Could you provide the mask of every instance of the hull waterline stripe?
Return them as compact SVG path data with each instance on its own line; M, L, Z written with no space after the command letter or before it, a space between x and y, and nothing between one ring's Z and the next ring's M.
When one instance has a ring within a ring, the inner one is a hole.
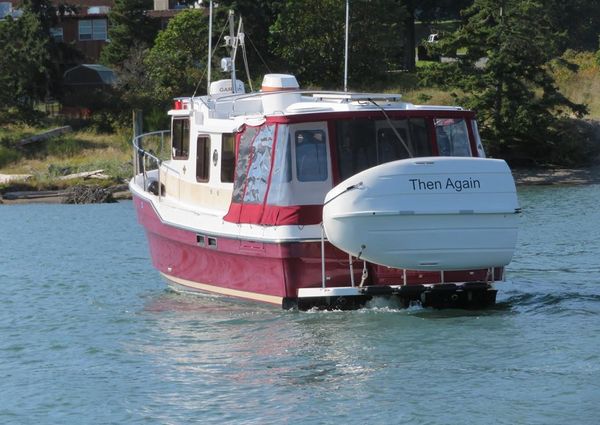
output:
M261 294L252 292L220 287L196 282L168 275L162 272L159 273L166 279L182 286L219 294L235 297L265 302L281 306L283 301L283 297Z

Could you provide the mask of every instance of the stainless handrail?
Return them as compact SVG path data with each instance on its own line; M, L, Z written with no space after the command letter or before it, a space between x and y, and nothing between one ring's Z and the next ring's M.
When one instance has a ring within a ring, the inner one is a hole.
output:
M146 191L146 181L148 168L146 164L148 160L152 161L158 170L158 193L159 199L162 195L160 169L161 166L179 175L179 171L165 163L157 155L150 151L146 151L143 147L143 139L153 136L160 135L161 139L160 146L160 152L162 152L164 148L164 142L165 134L170 134L170 130L159 130L156 131L145 133L133 137L132 142L134 150L134 176L141 174L143 181L143 187Z

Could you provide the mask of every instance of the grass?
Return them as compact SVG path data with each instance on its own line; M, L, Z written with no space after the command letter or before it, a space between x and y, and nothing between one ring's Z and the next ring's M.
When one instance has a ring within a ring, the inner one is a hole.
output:
M74 181L65 182L58 179L62 175L101 169L112 178L104 184L113 184L124 181L132 175L132 159L131 148L127 136L122 134L100 134L90 131L82 130L71 133L43 142L34 143L21 148L15 147L15 143L22 138L45 131L50 128L38 128L22 125L7 125L0 130L0 174L29 174L33 176L26 183L34 189L54 188L61 188L78 182Z
M596 62L594 53L590 52L576 52L569 49L560 60L556 60L551 63L551 69L560 92L573 102L586 104L588 108L588 113L587 118L596 120L600 120L600 76L600 65ZM577 65L578 69L574 69L564 64L564 61Z

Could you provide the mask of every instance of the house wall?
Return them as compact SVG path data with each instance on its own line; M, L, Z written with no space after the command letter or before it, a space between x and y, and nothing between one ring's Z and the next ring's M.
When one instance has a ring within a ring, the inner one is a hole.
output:
M84 56L82 60L83 63L97 63L102 49L107 44L107 40L80 40L79 33L79 20L106 20L108 25L108 16L105 14L88 14L89 7L96 7L103 6L111 8L114 6L114 0L76 0L67 2L69 5L77 7L77 15L68 15L61 17L55 28L62 28L63 32L63 41L68 44L73 44ZM8 0L12 3L13 8L17 9L21 7L22 0ZM60 0L53 0L53 5L58 6L66 2Z
M84 56L83 63L97 63L102 49L107 44L107 40L79 40L79 21L83 19L90 20L104 20L108 21L107 15L88 15L84 16L68 17L64 18L60 25L63 29L63 41L68 44L73 43L77 50L79 50Z

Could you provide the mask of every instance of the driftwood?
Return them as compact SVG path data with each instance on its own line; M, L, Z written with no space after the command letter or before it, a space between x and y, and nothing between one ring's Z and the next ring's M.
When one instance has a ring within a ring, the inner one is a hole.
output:
M77 185L79 186L74 186L68 189L64 192L64 196L63 203L68 204L79 204L102 203L109 203L116 202L112 195L111 191L97 186L91 186Z
M23 180L27 180L33 176L30 174L0 174L0 184L4 184L9 183L13 181Z
M5 200L32 200L40 198L51 198L63 196L63 191L54 190L50 191L21 191L7 192L2 195Z
M105 170L101 169L100 170L96 170L87 172L83 172L71 174L59 177L59 180L67 180L71 179L82 178L86 179L88 178L103 179L107 179L111 177L103 173L104 171Z
M71 126L63 126L34 135L20 140L16 145L20 147L32 143L36 142L43 141L53 138L66 133L72 132Z

